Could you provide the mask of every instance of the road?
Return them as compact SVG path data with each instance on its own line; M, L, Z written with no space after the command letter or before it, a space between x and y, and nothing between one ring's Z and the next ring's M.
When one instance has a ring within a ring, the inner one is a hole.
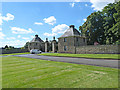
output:
M60 57L46 56L40 56L33 54L25 54L23 55L15 55L13 56L22 57L33 58L37 59L46 60L54 61L63 62L72 63L79 64L90 65L97 66L108 67L115 68L120 68L120 67L118 67L118 61L120 60L116 60L102 59L93 59L79 58L65 57Z

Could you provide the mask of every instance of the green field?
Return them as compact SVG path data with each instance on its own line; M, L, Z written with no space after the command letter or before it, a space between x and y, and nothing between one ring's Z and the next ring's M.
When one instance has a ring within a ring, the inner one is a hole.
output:
M9 56L7 57L3 57L2 60L2 87L5 88L118 88L118 69L113 68L101 67L86 65L75 64L60 62L49 61L43 60L26 58L20 57Z
M27 52L23 53L17 53L5 54L0 54L0 56L12 55L17 55L26 54L30 54L30 52Z
M74 54L60 53L43 53L41 54L37 54L39 55L52 56L58 56L71 57L79 57L83 58L81 57L86 58L95 58L108 59L120 59L120 58L119 56L118 58L119 54Z

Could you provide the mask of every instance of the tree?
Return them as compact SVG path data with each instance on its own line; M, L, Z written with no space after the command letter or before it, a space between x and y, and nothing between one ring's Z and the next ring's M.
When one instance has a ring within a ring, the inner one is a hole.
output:
M28 49L29 42L26 42L26 44L24 46L25 49Z
M116 5L114 2L113 4L109 4L105 7L104 8L102 12L103 13L105 17L104 16L105 23L104 24L105 34L106 40L106 44L113 44L116 40L115 41L116 35L115 36L114 32L112 28L116 23L115 19L114 18L114 14L117 13L116 8L115 10L115 5Z
M104 8L101 12L99 11L91 13L92 14L87 17L87 21L81 26L79 28L80 31L82 36L86 36L87 37L87 41L88 45L92 45L91 44L93 45L94 42L98 42L100 44L114 44L119 42L120 40L120 32L119 34L120 30L120 2L116 2L118 3L109 4L105 7Z
M5 49L8 49L8 45L7 46L6 44Z
M13 46L9 46L9 49L14 49L14 47Z
M102 13L100 12L95 12L93 13L87 17L87 21L81 26L79 27L79 31L80 30L82 35L85 35L88 39L87 38L87 43L91 45L92 44L94 44L94 42L100 42L98 43L103 44L103 38L104 34L103 23L104 20L103 19Z
M111 28L111 32L112 30L115 36L113 39L114 39L114 43L116 44L120 44L120 0L118 3L117 1L115 8L117 12L118 13L114 13L113 16L115 20L116 24Z

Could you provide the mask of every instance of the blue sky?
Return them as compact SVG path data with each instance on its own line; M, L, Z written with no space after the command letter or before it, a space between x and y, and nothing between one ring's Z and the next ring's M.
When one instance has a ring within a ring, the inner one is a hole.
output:
M51 41L54 35L56 37L56 39L62 35L69 26L70 25L75 25L76 28L79 29L79 26L83 24L85 21L88 15L89 15L93 12L99 10L101 10L101 7L97 7L97 5L91 2L8 2L4 3L6 2L2 3L2 14L0 11L0 43L2 43L0 46L0 47L4 47L6 45L18 47L23 47L26 42L31 40L34 36L36 34L38 34L41 39L45 40L45 38L49 38Z

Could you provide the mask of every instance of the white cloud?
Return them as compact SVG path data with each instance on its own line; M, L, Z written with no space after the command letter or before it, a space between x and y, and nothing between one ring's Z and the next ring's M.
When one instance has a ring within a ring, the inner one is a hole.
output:
M54 25L56 22L56 18L53 16L49 16L51 17L45 18L43 19L45 23L47 23L51 25Z
M6 17L4 16L1 18L6 21L13 20L14 18L14 16L12 14L8 13L7 13Z
M45 36L56 36L56 35L64 33L69 27L69 26L65 24L60 24L62 25L58 25L53 28L52 29L52 33L44 33Z
M22 39L28 40L30 39L26 37L22 37Z
M60 24L62 25L58 25L53 28L52 29L52 33L54 33L58 34L59 33L60 34L65 32L69 27L69 26L65 24Z
M5 35L5 33L4 35L1 31L0 34L0 39L4 39Z
M81 0L74 0L74 2L81 2Z
M60 24L62 25L58 25L53 28L52 29L52 33L44 33L45 36L56 36L56 35L64 33L69 27L69 26L65 24Z
M92 6L91 6L93 9L98 11L99 9L101 11L106 5L110 3L114 3L116 1L114 0L73 0L73 2L91 2L92 4ZM89 5L85 4L86 7Z
M44 33L44 35L49 37L50 36L56 36L58 34L52 33Z
M0 45L0 47L4 47L5 45L17 47L23 47L26 43L28 40L12 40L8 41L0 41L0 43L3 43L1 44Z
M19 38L22 36L20 35L16 36Z
M0 28L0 39L5 39L3 38L7 35L3 34L2 29L3 28Z
M85 4L86 8L88 5L89 4Z
M69 4L71 5L69 6L74 7L75 3L74 2Z
M14 15L13 15L9 13L6 14L6 16L2 16L1 12L0 15L0 25L2 25L4 19L4 21L14 20Z
M2 25L3 21L2 20L2 16L0 12L0 25Z
M44 24L40 22L36 22L34 24L38 25L42 25Z
M27 30L22 28L16 27L11 27L12 33L17 34L23 34L34 33L34 31L30 28Z
M84 19L82 20L86 22L87 20L88 19Z
M113 0L91 0L89 1L93 4L92 5L91 7L95 9L93 10L98 10L96 11L101 10L107 5L107 4L112 3L115 1Z
M0 28L0 31L2 31L2 28Z
M34 38L36 36L31 36L31 38Z
M9 40L13 40L17 38L14 37L10 37L5 39Z

